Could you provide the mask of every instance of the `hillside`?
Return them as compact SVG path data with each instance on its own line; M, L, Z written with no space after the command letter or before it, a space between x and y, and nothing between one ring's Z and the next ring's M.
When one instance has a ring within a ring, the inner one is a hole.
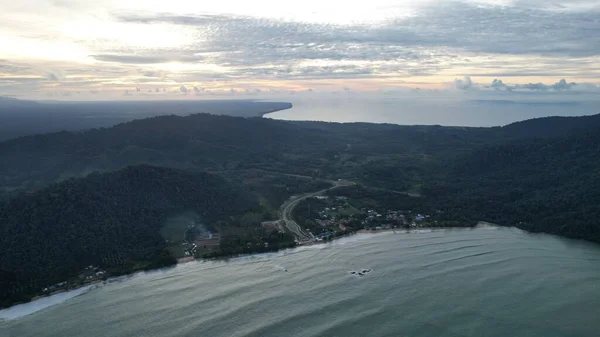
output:
M578 133L567 136L550 139L527 140L485 147L452 162L442 179L428 184L424 189L427 196L436 199L437 203L448 208L460 208L471 217L504 225L516 226L530 231L543 232L600 242L600 167L600 128L586 133Z
M95 173L81 179L72 179L52 185L37 192L12 199L0 208L0 290L0 306L27 299L44 287L66 280L76 275L88 265L100 266L104 269L118 273L173 264L174 260L165 250L165 241L159 233L165 217L186 210L193 210L208 224L258 208L258 203L254 198L216 176L204 173L189 173L179 170L146 166L134 166L110 173L101 174Z
M122 272L174 263L158 231L165 217L184 210L194 210L220 235L219 248L210 254L238 254L267 249L276 249L294 244L290 235L266 230L260 225L262 221L273 220L280 204L291 195L319 190L327 180L348 179L370 187L382 187L392 192L412 190L420 193L419 206L457 223L485 220L503 225L600 242L600 126L595 127L600 115L565 119L553 117L522 122L499 128L475 128L349 123L295 122L198 114L187 116L160 116L82 132L62 132L24 137L0 143L0 186L5 200L0 209L0 275L3 304L26 299L42 287L68 278L91 263ZM261 207L250 195L231 185L232 181L261 197ZM208 170L221 176L197 172ZM94 171L110 172L88 174Z
M62 132L24 137L0 143L0 156L4 159L0 169L0 191L32 190L69 177L78 177L93 171L109 171L136 164L148 164L187 169L216 171L220 170L262 168L289 173L327 177L356 177L381 175L380 167L385 166L402 175L401 167L417 177L419 167L433 155L462 153L490 137L487 128L456 128L433 126L406 126L367 124L363 123L349 124L280 121L260 118L242 118L198 114L185 117L175 116L164 116L138 120L103 129L95 129L80 133ZM382 173L389 174L389 169Z
M500 128L499 132L504 140L512 139L535 138L552 138L566 136L578 133L586 133L596 129L600 128L600 114L595 115L575 117L548 117L532 119L520 122L513 123Z
M432 165L465 155L486 144L501 144L517 139L554 138L587 130L600 122L600 115L574 118L544 118L509 125L502 128L477 128L426 126L408 126L360 123L291 122L259 118L241 118L203 114L185 116L161 116L132 121L107 128L94 129L83 132L61 132L22 137L0 143L0 156L4 159L0 167L0 197L14 195L23 190L30 191L70 177L80 177L94 171L111 171L130 165L149 164L191 170L208 170L212 171L262 169L333 179L341 178L352 179L357 178L366 182L396 189L408 189L430 178Z
M204 113L242 117L259 117L270 112L291 108L291 104L283 102L265 102L250 100L192 100L170 101L102 101L92 102L72 101L43 101L37 102L0 97L0 141L40 133L87 130L93 128L107 127L137 119L163 115L172 113L182 116L186 116L190 114Z

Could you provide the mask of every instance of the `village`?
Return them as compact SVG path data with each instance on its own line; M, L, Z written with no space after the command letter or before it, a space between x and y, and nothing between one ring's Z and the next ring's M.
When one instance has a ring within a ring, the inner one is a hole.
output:
M437 221L432 220L431 216L426 214L414 213L410 210L399 210L389 209L377 204L363 205L358 203L359 207L355 207L351 199L346 196L336 196L318 195L300 204L294 214L296 221L304 228L314 236L317 241L327 240L333 237L360 230L374 231L379 230L388 230L397 228L408 229L414 229L437 226Z
M208 252L212 252L218 250L220 242L220 233L213 233L210 231L205 229L201 222L200 217L194 221L194 223L189 225L185 231L184 236L184 242L181 243L183 250L183 254L184 258L192 259Z
M107 272L96 266L90 265L80 272L77 278L67 281L63 281L59 283L52 285L47 286L42 289L42 293L45 295L49 295L61 292L80 287L80 286L106 280Z

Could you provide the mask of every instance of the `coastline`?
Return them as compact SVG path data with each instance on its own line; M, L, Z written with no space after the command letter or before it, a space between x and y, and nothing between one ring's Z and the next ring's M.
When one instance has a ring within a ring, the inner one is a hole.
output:
M355 233L362 233L366 234L373 233L390 232L394 232L400 234L408 234L412 232L427 231L445 230L452 229L465 229L472 228L495 227L502 227L496 224L482 221L478 221L475 226L460 226L437 227L427 226L411 228L408 229L404 228L377 229L372 230L370 229L361 229Z
M90 291L111 283L126 279L135 276L136 274L154 272L162 269L166 269L192 262L199 261L218 261L239 258L256 255L267 254L265 253L251 253L249 254L244 254L214 257L210 258L198 258L188 257L177 259L177 263L171 266L134 272L129 274L111 277L105 280L97 280L72 289L57 291L51 294L36 296L31 301L15 304L9 307L0 309L0 321L14 319L16 318L6 318L3 313L17 309L23 306L30 305L62 295L66 298L60 302L44 306L20 317L26 316L64 302L70 299L84 294ZM267 253L275 253L298 248L319 245L325 245L335 241L357 235L389 233L404 234L447 230L448 229L460 229L484 227L499 227L496 224L479 221L475 227L422 227L410 229L401 228L379 229L374 230L366 229L361 229L357 231L344 234L325 241L316 241L292 247L272 251Z
M294 107L292 103L290 102L284 102L290 105L287 106L282 108L276 108L269 111L264 112L260 113L257 117L264 118L270 118L265 116L281 111L283 111L291 109ZM263 102L267 103L271 102L276 103L280 103L276 101L266 100L255 100L258 102Z

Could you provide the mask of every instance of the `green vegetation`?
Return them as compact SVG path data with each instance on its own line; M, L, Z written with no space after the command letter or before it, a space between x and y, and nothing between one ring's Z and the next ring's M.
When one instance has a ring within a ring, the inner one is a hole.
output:
M220 244L219 251L203 255L202 257L208 257L229 256L241 254L268 252L295 246L294 237L287 233L277 231L263 228L259 222L254 222L241 225L229 223L219 223L219 231L223 236Z
M112 171L129 165L148 164L197 171L205 170L219 172L259 169L319 178L372 180L384 185L385 181L380 177L392 175L409 179L418 179L424 166L436 160L431 156L450 150L454 153L463 153L474 145L489 138L484 129L445 128L434 126L418 126L412 127L388 125L319 123L309 122L289 122L256 118L241 118L199 114L186 117L166 116L138 120L104 129L95 129L79 133L63 132L23 137L0 143L0 157L4 158L0 170L0 191L7 197L14 196L17 191L31 191L68 177L80 177L94 171ZM396 179L400 189L406 186L404 179ZM378 166L388 167L383 172Z
M325 199L312 198L302 201L294 210L294 219L303 227L308 229L315 235L325 232L333 232L341 234L362 229L391 228L428 227L471 227L477 225L477 220L464 215L460 208L445 207L432 198L424 197L415 197L400 193L362 186L347 186L328 191Z
M419 214L429 216L420 222L432 226L472 226L479 220L600 242L600 115L577 118L546 118L517 123L500 128L479 128L294 122L197 114L186 117L165 116L139 120L104 129L95 129L79 133L63 132L24 137L0 143L0 245L0 306L26 300L48 285L68 280L90 264L114 274L168 265L183 254L210 257L269 251L295 245L293 236L266 222L279 219L279 206L291 196L327 189L337 179L351 180L359 185L336 188L327 192L328 199L309 198L295 207L293 216L301 226L324 239L361 229L385 226L411 226ZM188 228L188 221L172 221L185 211L200 217L204 232ZM421 195L416 198L401 192Z
M449 209L457 209L470 218L506 225L514 226L536 232L544 232L593 241L600 243L600 150L600 129L593 132L542 140L538 139L485 147L468 156L455 160L441 178L423 187L423 193L431 197L435 204L443 205Z
M252 196L229 184L220 177L203 173L193 174L178 170L146 166L137 166L106 174L92 174L83 179L73 179L53 185L32 194L20 196L7 202L0 210L0 262L2 278L0 278L0 305L4 306L19 301L23 301L35 295L43 288L73 278L88 265L100 266L111 274L127 273L140 269L148 269L175 264L175 260L167 253L165 240L160 236L160 230L168 216L186 210L194 210L208 222L212 222L258 209L258 204Z
M277 217L276 213L284 202L293 196L325 189L333 186L329 182L311 177L294 176L280 173L253 169L255 170L245 170L221 172L216 172L237 184L241 185L258 196L262 202L263 206L274 214L272 217L265 220L275 220Z

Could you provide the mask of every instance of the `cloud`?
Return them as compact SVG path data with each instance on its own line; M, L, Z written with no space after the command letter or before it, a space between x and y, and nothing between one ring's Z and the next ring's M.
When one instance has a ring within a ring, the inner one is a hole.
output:
M598 12L551 11L523 5L503 6L485 6L463 1L437 1L428 6L423 6L409 17L392 19L377 25L362 24L340 25L324 23L312 23L227 15L178 15L166 14L134 15L118 15L119 21L141 24L168 24L196 28L199 42L194 51L202 53L217 53L215 60L226 64L241 65L255 65L268 63L274 59L285 62L293 60L366 60L377 61L432 60L437 57L451 55L459 51L466 52L526 55L567 56L583 57L600 55L600 27L597 23ZM240 51L246 57L240 58ZM432 49L436 55L431 55Z
M565 79L561 79L560 81L552 85L551 84L552 89L557 90L569 90L574 86L577 84L573 82L569 83L567 83Z
M40 0L43 11L9 6L3 9L0 19L22 10L25 24L12 22L7 29L15 33L15 42L9 50L0 51L0 86L4 92L44 92L49 90L100 89L120 96L124 89L140 85L151 88L171 86L175 83L187 83L186 93L201 93L188 84L200 84L209 90L221 92L230 87L238 88L240 92L257 87L281 86L303 92L309 87L317 88L319 92L338 91L347 83L355 91L374 90L406 80L405 86L443 86L462 74L468 74L475 79L484 77L498 79L481 87L467 77L454 80L454 87L460 90L489 89L497 91L548 92L570 92L596 90L582 83L587 78L597 82L600 77L600 26L598 22L600 11L597 0L562 0L558 3L544 0L429 0L420 2L376 0L364 4L364 10L369 11L383 4L388 6L381 17L342 22L320 15L343 3L325 4L313 14L300 13L289 16L281 14L299 4L278 5L258 14L249 7L232 8L196 2L184 7L169 6L170 13L152 12L156 7L138 10L128 2L103 3L73 2L70 6L61 5L59 11L45 0ZM52 28L65 22L65 15L77 15L100 29L60 32ZM18 48L38 45L57 53L24 57L32 48ZM346 5L348 11L339 11L341 18L360 8L354 5ZM561 78L572 78L573 82L546 84ZM90 14L102 7L102 21ZM522 85L506 84L508 76L516 79ZM184 13L217 13L192 15Z
M165 73L161 71L151 70L149 71L142 71L142 75L145 77L161 78L165 76Z
M596 85L588 83L583 83L567 82L564 78L555 83L551 84L545 84L540 82L536 83L532 83L511 85L506 85L503 81L498 79L494 79L489 87L490 88L501 91L548 91L562 92L566 91L570 91L575 88L581 91L594 91L599 88Z
M60 81L59 75L58 75L54 73L48 73L46 76L47 79L51 81L56 81L56 82Z
M144 55L120 55L102 54L100 55L91 55L91 57L99 61L108 62L130 64L152 64L174 62L195 62L203 60L201 57L192 55L162 55L158 56Z
M455 79L454 82L455 87L460 90L467 90L472 88L473 84L472 80L471 80L470 76L466 76L462 79Z
M179 88L180 92L181 92L185 94L187 94L188 90L185 86L182 86Z
M513 87L505 85L503 81L498 79L494 79L491 84L490 87L496 90L503 90L512 91Z

